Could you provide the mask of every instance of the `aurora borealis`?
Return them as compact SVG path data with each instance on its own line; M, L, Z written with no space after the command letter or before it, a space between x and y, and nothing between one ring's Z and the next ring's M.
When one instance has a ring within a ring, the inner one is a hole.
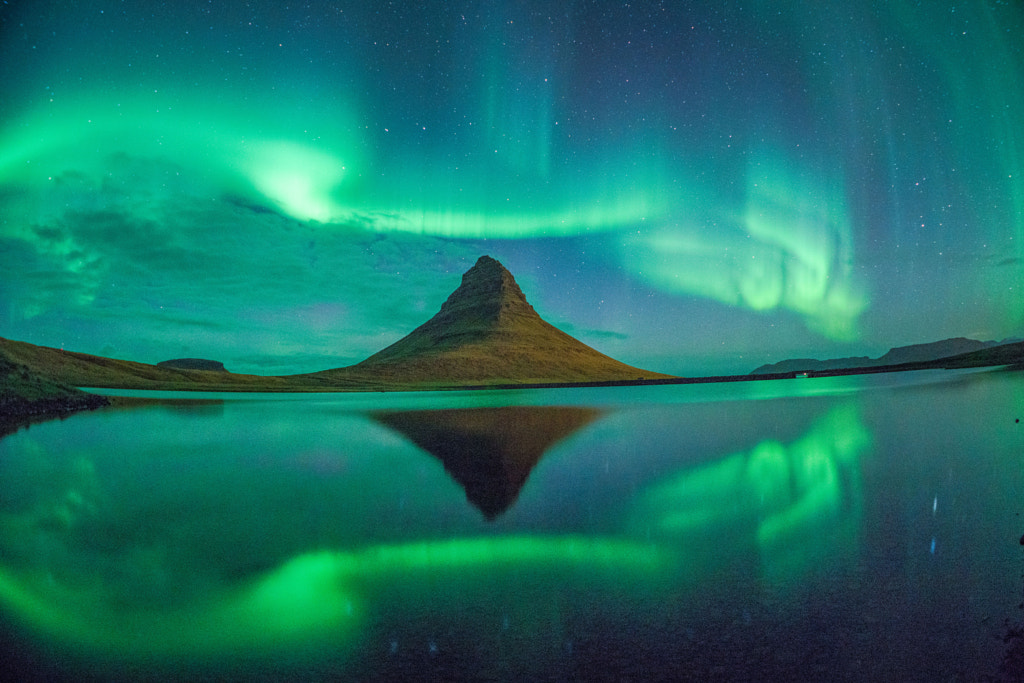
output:
M741 373L783 357L881 355L890 347L961 335L990 340L1024 335L1024 8L1014 2L816 2L618 3L596 2L457 3L89 2L9 1L0 13L0 337L145 362L185 356L219 359L232 371L274 374L315 371L359 362L431 317L480 254L491 254L511 270L543 318L620 361L657 371L682 374Z

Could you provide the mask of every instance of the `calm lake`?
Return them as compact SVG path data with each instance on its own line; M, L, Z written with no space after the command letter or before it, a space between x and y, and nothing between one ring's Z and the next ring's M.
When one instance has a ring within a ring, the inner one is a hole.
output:
M983 680L999 671L1008 624L1021 623L1024 559L1024 373L996 371L929 372L699 385L548 390L300 395L172 394L180 400L155 406L103 410L33 425L0 439L0 660L56 678L278 678L376 680Z

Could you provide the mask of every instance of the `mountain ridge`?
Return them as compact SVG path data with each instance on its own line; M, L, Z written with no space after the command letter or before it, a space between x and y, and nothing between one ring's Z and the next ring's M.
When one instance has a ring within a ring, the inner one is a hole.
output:
M929 362L984 350L1016 341L1012 339L1000 341L980 341L963 337L955 337L938 341L894 347L875 360L865 356L836 358L823 360L807 358L795 358L762 365L750 372L751 375L774 374L793 372L812 372L879 367L914 363Z

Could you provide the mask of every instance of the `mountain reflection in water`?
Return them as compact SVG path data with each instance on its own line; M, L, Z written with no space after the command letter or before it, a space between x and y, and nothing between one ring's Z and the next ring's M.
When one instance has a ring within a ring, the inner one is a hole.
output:
M447 472L465 489L467 499L489 519L499 516L513 504L532 469L553 445L595 420L602 413L597 409L568 407L512 406L510 407L376 412L371 415L378 422L404 435L421 448L441 460Z

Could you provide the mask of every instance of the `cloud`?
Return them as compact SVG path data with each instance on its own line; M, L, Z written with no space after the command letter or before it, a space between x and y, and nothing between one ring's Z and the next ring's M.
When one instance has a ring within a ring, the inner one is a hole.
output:
M319 359L316 367L303 367L301 362L263 361L283 372L323 369L324 357L356 362L404 335L433 315L478 255L470 244L412 235L380 235L355 229L326 231L321 224L304 223L213 183L176 180L186 171L174 162L117 155L100 167L102 178L71 170L31 190L33 205L47 208L34 216L38 220L0 231L0 262L5 274L3 313L8 335L23 339L33 335L84 338L88 353L113 344L125 356L156 362L186 347L227 362L235 357L282 358L289 355Z
M629 339L630 335L620 332L606 329L586 328L579 328L570 322L560 322L558 327L567 333L582 339L586 338L623 341Z

